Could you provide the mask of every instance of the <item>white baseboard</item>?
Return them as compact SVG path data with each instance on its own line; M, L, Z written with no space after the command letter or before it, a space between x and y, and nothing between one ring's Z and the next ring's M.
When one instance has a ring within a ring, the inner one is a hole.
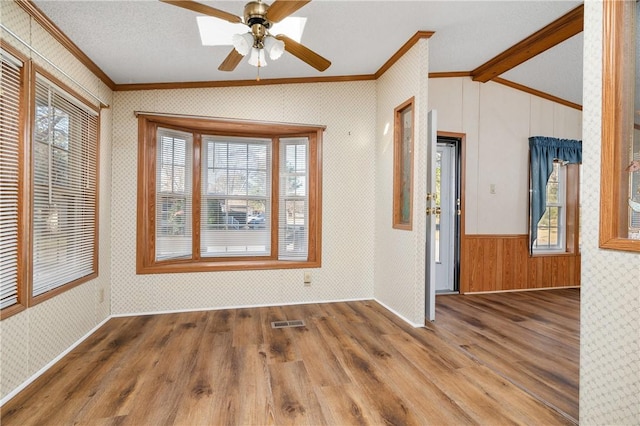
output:
M395 310L379 300L374 298L373 300L374 300L385 308L404 321L410 325L415 328L421 328L425 327L425 324L415 323L411 321Z
M99 323L69 347L35 373L20 385L0 400L0 407L2 406L48 370L81 343L94 333L108 321L112 317L110 316Z
M305 301L285 303L262 304L248 305L234 305L211 308L185 309L175 310L169 310L145 312L117 314L112 314L113 318L120 317L143 316L149 315L166 314L191 312L212 311L231 309L241 309L266 307L289 306L295 305L318 304L348 302L372 300L375 300L371 298L357 298L353 299L326 300L316 301Z

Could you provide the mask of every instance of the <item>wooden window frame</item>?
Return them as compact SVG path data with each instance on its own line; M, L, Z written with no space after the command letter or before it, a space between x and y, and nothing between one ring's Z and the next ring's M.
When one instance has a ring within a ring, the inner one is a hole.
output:
M28 194L27 198L30 204L28 211L30 233L29 234L28 253L29 271L27 283L27 293L29 300L28 306L33 306L57 296L82 284L99 277L99 255L98 251L99 231L99 205L100 193L99 188L100 166L100 109L73 90L57 78L38 65L32 64L31 69L31 75L29 99L30 123L28 143L30 161L27 167L28 171ZM95 196L94 224L95 230L92 246L92 273L66 283L37 296L33 296L33 220L32 209L34 189L33 161L32 144L36 105L36 85L37 75L40 75L80 103L87 109L91 109L97 113L96 154L95 182L96 187Z
M285 124L180 115L166 115L154 113L136 113L138 120L138 169L136 274L143 274L278 269L313 268L321 266L322 181L322 136L325 126ZM156 134L159 127L194 133L194 143L199 145L202 135L272 138L274 142L271 159L272 179L271 255L252 257L199 258L200 231L199 227L200 205L199 185L201 172L199 147L194 147L193 184L193 225L192 234L194 251L191 259L177 259L157 261L155 257L155 216ZM278 260L278 172L279 167L278 138L304 136L309 138L309 184L308 256L306 261Z
M29 181L30 172L28 167L30 150L28 149L30 124L29 115L30 111L28 107L30 86L29 81L31 74L31 60L0 38L0 47L21 62L20 81L20 100L21 104L18 121L19 142L18 153L19 181L18 194L18 218L17 265L17 303L0 310L0 319L5 319L27 309L30 300L27 288L29 259L29 251L27 247L29 239L29 212L30 200L29 186L25 183Z
M640 252L640 240L628 239L628 208L627 204L628 194L628 174L625 170L629 159L625 157L625 142L633 139L633 98L635 73L628 64L628 56L624 50L625 41L635 36L625 29L625 22L635 6L636 1L605 0L603 4L603 30L602 121L600 203L599 247L606 249Z
M413 206L413 172L414 150L415 116L415 98L412 97L401 104L394 109L394 150L393 173L393 222L392 227L401 230L412 230ZM405 111L411 111L411 124L410 135L406 135L403 123L403 119ZM408 196L408 219L404 219L402 213L404 201L404 196ZM405 150L406 144L405 137L410 136L408 143L408 154ZM410 170L407 172L404 167L408 162ZM408 182L403 177L408 174Z
M579 253L579 237L580 196L580 164L575 163L565 164L564 201L564 231L563 235L564 243L564 248L556 250L532 249L531 257L574 255Z
M20 175L21 182L19 189L20 196L18 211L19 218L18 241L18 303L0 310L0 318L4 319L23 311L28 308L50 299L79 285L96 278L98 273L99 209L99 178L100 112L98 108L58 79L28 58L3 40L0 40L2 48L22 62L21 79L21 106L19 119L20 145L19 151ZM35 297L33 295L33 226L32 222L33 170L32 142L35 114L35 95L36 75L40 75L82 104L97 113L96 168L95 217L95 232L92 251L93 273L69 282Z
M567 176L567 168L563 168L561 161L556 160L553 167L557 167L558 171L557 177L558 181L558 202L554 203L550 201L549 192L549 184L551 179L551 175L547 182L546 191L546 207L545 212L551 207L559 208L559 223L557 227L560 238L558 240L558 244L554 247L537 247L536 245L538 241L534 241L532 249L533 253L541 254L548 253L563 253L566 249L567 241L566 237L567 197L567 189L568 185ZM538 223L538 240L541 236L540 229L540 223Z

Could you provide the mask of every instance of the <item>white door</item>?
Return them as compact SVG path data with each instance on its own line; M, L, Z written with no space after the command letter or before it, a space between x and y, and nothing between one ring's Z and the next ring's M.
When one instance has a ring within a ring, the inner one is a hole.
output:
M436 158L437 128L437 114L436 110L431 110L427 116L427 130L426 153L427 159L426 182L426 252L425 291L425 318L430 321L435 321L435 291L436 287L435 278L435 260L436 256L435 251L436 218L436 204L435 200L436 186Z
M436 169L436 229L435 233L436 292L443 293L455 292L454 271L455 227L456 202L455 197L455 146L450 144L437 142Z

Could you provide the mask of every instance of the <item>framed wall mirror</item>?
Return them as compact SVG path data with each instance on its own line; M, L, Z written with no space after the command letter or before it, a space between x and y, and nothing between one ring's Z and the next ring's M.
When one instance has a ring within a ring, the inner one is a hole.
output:
M599 243L601 248L640 252L640 65L640 3L635 0L605 0L603 20L603 82L601 180L600 199L600 226Z

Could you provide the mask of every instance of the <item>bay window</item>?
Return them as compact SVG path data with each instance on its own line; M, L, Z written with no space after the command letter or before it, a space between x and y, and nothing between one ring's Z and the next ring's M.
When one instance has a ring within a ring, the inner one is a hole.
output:
M140 134L139 147L138 248L137 273L152 273L252 269L297 268L320 266L321 169L320 165L322 126L276 124L166 115L138 114Z

